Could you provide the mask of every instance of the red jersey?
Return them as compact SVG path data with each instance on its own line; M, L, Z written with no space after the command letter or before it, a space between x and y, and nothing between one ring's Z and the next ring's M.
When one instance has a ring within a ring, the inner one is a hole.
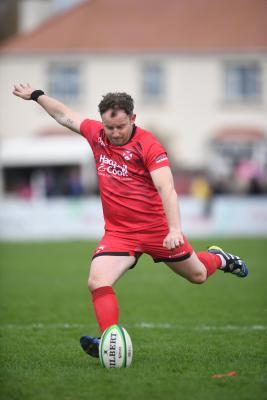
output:
M106 137L102 123L98 121L86 119L81 123L80 131L90 144L94 155L98 177L100 194L102 203L105 222L105 230L114 232L115 231L124 233L131 232L168 229L167 221L161 199L151 179L150 172L164 166L169 166L166 150L151 133L135 126L129 142L122 146L118 146L112 145Z

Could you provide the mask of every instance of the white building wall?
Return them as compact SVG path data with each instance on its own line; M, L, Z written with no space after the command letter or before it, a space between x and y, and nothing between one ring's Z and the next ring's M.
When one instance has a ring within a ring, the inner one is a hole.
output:
M136 101L137 124L151 130L160 137L167 146L171 155L177 163L192 167L203 166L207 158L206 145L211 135L221 128L238 125L258 127L267 132L267 57L258 55L256 59L260 60L263 70L264 92L262 104L255 106L230 106L225 104L223 97L223 62L238 56L190 55L149 56L161 62L166 72L166 96L163 103L155 104L145 104L142 98L141 87L141 66L149 58L144 55L101 55L91 54L72 56L64 55L50 56L39 55L3 56L0 63L0 136L33 135L45 128L58 126L40 107L32 102L25 102L12 95L13 82L30 82L34 88L42 88L47 91L48 69L50 62L59 60L67 63L71 60L76 60L81 66L83 85L83 92L80 103L69 106L84 115L98 118L97 106L103 94L109 91L125 91L130 93Z
M2 57L0 65L0 83L1 87L0 100L0 136L24 136L33 134L44 126L47 122L47 118L38 106L32 102L22 100L12 94L14 83L29 83L36 88L41 87L45 82L45 65L41 58L29 56L27 57L23 56L15 57Z

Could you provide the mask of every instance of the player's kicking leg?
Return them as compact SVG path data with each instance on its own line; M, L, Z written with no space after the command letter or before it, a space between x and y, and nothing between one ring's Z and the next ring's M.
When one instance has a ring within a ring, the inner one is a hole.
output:
M92 295L92 299L95 313L101 332L111 325L118 324L119 316L119 309L117 299L112 287L119 278L134 264L136 260L134 256L118 256L100 255L93 259L90 270L88 282L88 287ZM81 346L85 352L93 357L99 357L99 348L100 338L88 336L84 336L80 338Z
M169 261L164 262L175 272L191 282L200 284L205 282L207 278L219 269L225 272L234 274L235 276L245 278L248 274L248 269L244 261L239 257L226 252L216 246L211 246L205 253L205 251L197 253L193 252L191 256L187 260L173 262Z
M239 277L243 278L247 276L248 274L248 269L245 263L239 256L233 255L227 252L223 251L220 247L216 246L211 246L208 250L209 253L214 254L219 256L221 260L221 265L219 269L226 273L231 273Z

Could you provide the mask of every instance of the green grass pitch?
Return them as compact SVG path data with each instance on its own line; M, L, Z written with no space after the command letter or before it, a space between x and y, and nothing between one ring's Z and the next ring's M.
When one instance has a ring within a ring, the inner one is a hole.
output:
M77 242L28 244L4 243L0 244L1 282L0 332L1 336L1 400L112 400L155 400L168 399L239 400L266 399L266 360L265 356L267 327L266 318L267 239L249 239L192 241L194 248L199 251L211 244L217 244L245 258L250 270L249 278L243 280L219 271L203 285L193 285L173 273L163 264L154 264L149 257L143 256L135 269L128 272L115 287L120 305L121 321L131 336L134 348L133 363L129 369L119 370L105 370L100 365L99 360L90 358L79 347L79 336L86 334L98 334L86 285L90 255L96 243ZM234 370L238 374L232 377L212 378L212 374L225 374Z

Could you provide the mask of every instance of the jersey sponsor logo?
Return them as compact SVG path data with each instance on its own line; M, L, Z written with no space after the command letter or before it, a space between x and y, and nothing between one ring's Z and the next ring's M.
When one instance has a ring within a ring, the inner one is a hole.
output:
M162 154L160 155L155 158L155 162L158 163L162 162L168 159L166 155L167 154Z
M127 165L123 164L124 165L120 165L115 161L111 159L106 156L101 154L99 158L99 162L101 163L98 167L98 172L106 172L111 175L126 177L128 176L128 172Z

